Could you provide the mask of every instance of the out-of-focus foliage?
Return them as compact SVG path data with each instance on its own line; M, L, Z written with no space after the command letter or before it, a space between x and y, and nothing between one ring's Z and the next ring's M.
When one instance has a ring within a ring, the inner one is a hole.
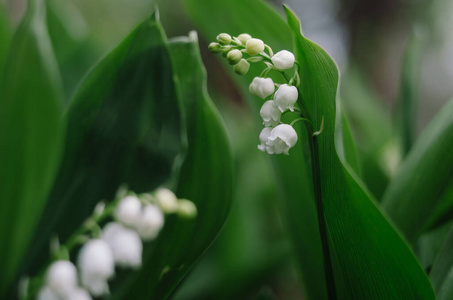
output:
M0 262L0 295L4 294L5 290L14 278L17 270L27 250L35 246L30 241L46 202L60 160L64 130L64 123L61 116L62 110L60 79L44 21L45 7L41 0L29 1L27 13L16 32L9 51L5 68L0 75L0 178L0 255L4 258Z

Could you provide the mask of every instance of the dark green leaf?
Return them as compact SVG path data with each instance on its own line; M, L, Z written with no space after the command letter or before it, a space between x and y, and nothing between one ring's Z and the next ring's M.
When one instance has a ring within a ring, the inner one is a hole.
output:
M184 133L179 100L173 80L174 76L164 34L155 13L139 26L119 45L103 59L84 79L78 89L65 115L68 123L68 129L64 159L47 206L36 234L34 248L30 252L29 263L34 262L35 272L47 261L47 245L52 234L58 234L62 243L80 226L85 218L91 214L96 203L102 200L112 200L119 186L124 183L132 190L138 193L151 191L168 180L177 169L175 159L184 148Z
M151 299L166 299L199 257L215 239L223 225L228 214L232 197L232 160L230 147L224 126L216 110L207 93L206 84L206 74L200 58L196 34L192 32L188 38L176 38L169 44L173 61L174 71L177 76L185 109L189 147L187 156L182 166L177 189L177 197L190 199L197 205L198 215L196 219L188 221L174 218L167 222L152 251L146 253L145 264L153 267L143 268L141 272L132 276L128 281L129 286L127 290L120 291L116 298L126 297L130 299L146 298Z
M31 238L47 199L60 160L64 128L62 118L62 99L59 75L45 24L45 7L42 0L29 1L28 11L13 40L3 75L0 80L0 179L0 256L3 257L0 261L0 296L4 293L6 286L13 278L30 243Z
M300 74L303 79L299 88L311 114L314 124L320 124L322 116L325 120L323 133L318 135L322 194L329 237L329 242L333 263L337 291L339 299L370 299L411 298L434 299L432 288L426 275L408 246L380 211L373 200L362 187L360 182L341 161L334 146L335 138L342 138L335 135L335 125L336 111L339 107L336 103L336 96L338 80L338 71L336 65L324 50L303 36L300 31L300 22L292 12L285 7L289 24L293 32L297 59L301 65Z
M449 101L420 136L410 152L398 170L385 193L382 204L384 208L410 242L415 242L421 233L429 227L428 220L431 224L436 222L428 217L435 210L442 194L449 185L452 172L453 158L451 151L453 144L453 100ZM447 210L451 209L451 204L443 207ZM442 215L437 210L436 215Z

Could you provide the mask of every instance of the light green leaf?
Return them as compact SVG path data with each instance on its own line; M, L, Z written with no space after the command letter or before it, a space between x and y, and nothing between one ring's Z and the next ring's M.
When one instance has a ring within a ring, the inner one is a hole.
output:
M26 15L14 37L4 71L0 79L0 179L0 248L0 270L0 296L4 293L7 286L12 280L27 249L30 245L30 240L45 204L60 160L64 127L62 119L62 99L59 75L45 24L45 7L42 0L29 1Z
M68 123L68 129L64 159L48 203L35 236L34 247L30 251L27 262L29 271L37 272L48 260L48 245L51 235L57 234L63 244L92 212L96 204L102 200L110 202L121 184L127 184L130 189L138 193L148 192L167 182L178 171L177 158L185 148L185 135L179 99L174 82L174 76L164 34L155 13L139 26L121 43L95 66L86 76L80 85L65 115Z
M429 218L432 212L436 211L437 217L443 214L436 210L436 205L444 203L439 199L450 184L453 159L451 152L453 144L453 100L450 100L442 109L419 137L408 155L401 165L386 191L382 203L384 208L409 241L414 243L423 231L431 224L437 221ZM447 205L442 206L446 212L452 209L447 200Z
M323 133L318 136L322 195L324 204L324 210L328 231L330 251L332 256L336 287L339 299L395 299L411 298L434 299L432 288L426 275L408 246L380 211L371 197L363 188L361 183L349 169L349 166L343 164L338 156L334 141L342 136L335 135L335 127L336 109L340 108L336 103L336 95L338 80L338 71L334 62L323 49L303 36L300 31L300 22L289 9L285 7L289 24L293 32L297 59L301 65L300 74L303 79L299 88L311 114L314 124L320 124L322 116L325 120Z
M193 220L170 219L160 234L155 246L146 255L144 264L150 267L143 267L141 272L131 276L126 285L115 295L115 299L137 299L141 298L154 299L164 299L168 298L178 283L201 255L215 239L223 225L229 211L232 197L232 160L230 146L224 126L217 111L207 93L206 82L206 73L199 53L197 36L193 31L188 37L176 38L170 42L170 47L174 70L177 77L184 105L189 146L187 156L182 166L177 189L177 197L190 199L196 204L198 211L198 217Z

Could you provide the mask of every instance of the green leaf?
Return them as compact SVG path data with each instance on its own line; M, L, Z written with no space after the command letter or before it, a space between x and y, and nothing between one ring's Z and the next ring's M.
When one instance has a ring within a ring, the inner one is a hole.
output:
M453 100L450 100L441 110L420 136L410 152L399 168L397 173L391 182L385 193L382 204L384 208L409 241L414 243L420 235L429 226L437 221L429 218L432 212L436 210L437 205L442 203L440 199L445 190L450 184L453 159L451 152L453 144ZM445 212L451 210L451 205L444 205ZM435 215L442 215L438 210Z
M335 140L342 137L335 134L336 109L340 108L336 103L336 96L338 80L338 71L334 62L323 49L303 36L300 31L300 23L296 16L286 6L285 9L289 24L293 32L297 59L300 63L300 74L303 79L299 88L311 114L314 124L319 124L324 116L324 131L318 136L320 161L321 187L329 239L329 245L332 256L338 299L374 299L409 298L434 299L432 288L426 275L408 246L384 216L368 193L363 189L362 184L350 170L349 166L342 163L334 146Z
M206 73L201 60L196 34L192 32L188 38L182 37L171 40L170 47L174 70L177 77L184 105L189 146L187 156L182 166L177 187L177 197L191 199L197 205L198 215L195 220L183 220L174 218L166 222L164 229L160 234L155 246L146 255L144 264L151 267L144 267L140 273L131 275L126 290L119 291L115 298L137 299L141 298L154 299L164 299L168 298L178 283L201 255L215 239L223 225L228 214L232 197L232 160L230 147L224 126L217 111L207 93L206 82Z
M102 200L107 201L112 200L119 186L124 183L132 190L138 193L148 192L167 182L178 171L177 158L185 148L185 134L179 99L173 79L174 76L164 34L155 13L139 26L121 43L95 66L86 76L80 85L65 115L68 123L68 129L64 159L48 203L35 236L34 247L30 252L28 263L34 263L33 270L37 271L48 259L47 247L51 235L58 234L61 242L65 242L70 235L81 226L84 219L91 215L96 204Z
M445 300L452 299L453 295L453 257L452 253L453 249L453 227L451 227L440 252L439 253L436 259L430 274L430 278L437 296L437 299L441 300Z
M27 13L14 37L4 71L0 80L0 179L0 256L4 258L0 260L0 296L4 293L6 287L13 279L24 254L30 244L30 240L45 204L60 161L64 127L61 115L62 111L62 102L60 81L56 64L45 25L45 9L43 1L29 1Z
M0 3L0 75L3 70L4 65L8 52L11 40L11 30L9 22L9 20L6 9L3 4L4 3Z

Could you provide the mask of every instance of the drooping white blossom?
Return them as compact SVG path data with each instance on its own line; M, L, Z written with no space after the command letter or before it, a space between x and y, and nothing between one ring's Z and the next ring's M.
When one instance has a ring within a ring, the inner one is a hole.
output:
M142 214L136 227L139 235L143 240L147 241L152 240L157 236L159 232L162 228L164 224L164 216L160 208L155 205L149 204L144 207Z
M280 124L271 131L270 135L266 144L270 148L267 148L268 153L273 154L273 153L278 154L285 153L283 154L289 155L289 149L293 147L297 143L298 137L296 132L292 126L287 124Z
M139 199L135 196L129 195L120 200L115 212L115 215L118 220L124 224L129 226L133 226L139 217L141 213L141 204Z
M77 286L77 271L75 266L70 261L66 260L59 260L52 263L47 271L46 276L46 283L47 285L57 297L63 298L68 296Z
M277 53L271 57L271 60L273 64L277 69L282 70L289 69L293 67L295 61L295 57L294 54L289 51L285 50L282 50Z
M298 97L298 92L296 87L294 86L290 86L287 84L282 84L278 89L275 94L274 97L274 105L282 112L286 111L288 108L290 111L294 111L294 106L297 101Z
M107 243L110 247L112 251L114 260L116 264L122 267L126 267L137 268L141 266L142 258L142 250L143 246L139 236L136 231L127 228L120 224L121 223L111 222L106 225L103 230L102 237Z
M271 126L275 126L279 124L282 112L276 107L275 108L274 101L272 100L267 100L263 105L260 111L260 114L263 120L263 124L267 127Z
M262 40L254 38L251 38L247 40L246 45L246 50L249 55L254 56L264 51L264 44Z
M36 298L38 300L59 300L60 298L53 292L51 288L47 286L43 286L39 291Z
M266 144L273 128L269 127L264 127L266 128L263 128L259 136L259 138L261 143L262 144L258 145L258 149L264 152L266 152L268 147Z
M178 208L178 202L177 198L174 193L170 190L165 188L159 188L156 192L155 196L158 204L164 213L172 213L177 212Z
M92 299L89 293L84 289L80 288L76 288L71 294L69 297L63 299L68 300L92 300Z
M95 297L101 296L109 293L109 289L107 281L110 278L114 275L114 260L112 251L106 241L99 239L94 239L87 242L80 251L78 258L78 264L82 285Z
M274 83L272 79L271 78L267 78L255 77L249 87L249 91L254 95L258 96L264 99L265 98L273 93L275 89Z
M250 63L245 59L241 59L236 65L234 65L233 69L235 73L239 75L243 75L247 73L248 72L250 67Z

